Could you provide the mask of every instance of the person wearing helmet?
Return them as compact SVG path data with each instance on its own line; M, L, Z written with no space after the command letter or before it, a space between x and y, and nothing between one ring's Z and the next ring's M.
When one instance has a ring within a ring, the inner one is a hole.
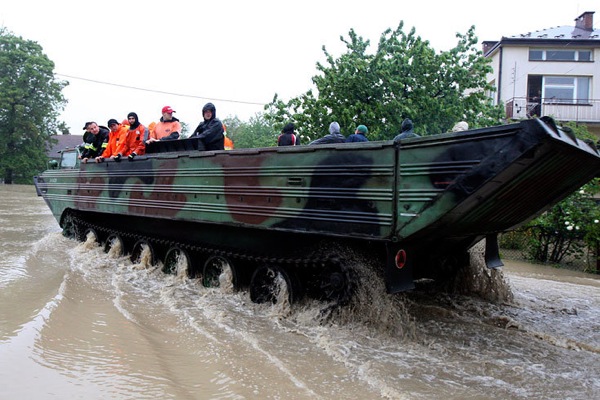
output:
M216 108L212 103L208 103L202 108L203 117L203 121L199 124L190 137L191 138L198 138L204 144L204 150L210 151L213 150L224 150L224 134L223 124L216 116Z

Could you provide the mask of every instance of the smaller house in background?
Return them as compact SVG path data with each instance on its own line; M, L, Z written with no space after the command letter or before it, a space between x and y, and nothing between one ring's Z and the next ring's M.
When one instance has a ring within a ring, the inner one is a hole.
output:
M83 143L83 136L79 135L53 135L52 139L58 140L56 144L51 145L47 151L48 160L60 160L60 154L59 152L67 148L71 149L77 147Z
M492 60L493 72L488 75L488 80L496 89L493 99L495 104L504 105L508 119L516 120L536 116L550 116L559 121L564 122L570 121L585 124L590 132L600 135L600 29L594 29L593 11L586 11L575 19L575 25L554 27L503 38L499 41L486 41L482 42L484 55Z

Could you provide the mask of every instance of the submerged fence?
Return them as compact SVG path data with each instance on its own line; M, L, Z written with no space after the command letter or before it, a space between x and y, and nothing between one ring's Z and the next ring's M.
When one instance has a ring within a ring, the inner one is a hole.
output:
M598 259L595 250L585 248L583 254L575 255L569 254L564 256L560 263L546 263L546 265L551 265L560 268L589 273L600 273L598 270ZM502 248L501 246L500 251L501 258L505 259L529 262L540 264L542 263L533 259L528 253L528 249Z

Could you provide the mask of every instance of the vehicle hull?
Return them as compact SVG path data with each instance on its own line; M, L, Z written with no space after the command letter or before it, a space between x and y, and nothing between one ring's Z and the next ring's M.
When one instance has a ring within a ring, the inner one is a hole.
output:
M267 263L277 260L314 269L320 262L310 262L325 244L337 243L359 252L368 252L382 265L389 293L412 288L412 280L435 274L436 264L451 258L461 258L471 246L486 236L492 241L497 233L513 229L535 217L598 175L600 159L596 146L578 140L546 118L529 120L510 125L410 139L396 143L392 141L314 146L296 146L224 151L200 151L192 138L148 147L148 154L131 161L78 164L73 168L49 170L37 177L36 186L62 227L66 228L73 219L79 229L86 226L103 231L115 231L127 236L187 246L199 252L217 252ZM498 266L497 254L489 257L491 266Z

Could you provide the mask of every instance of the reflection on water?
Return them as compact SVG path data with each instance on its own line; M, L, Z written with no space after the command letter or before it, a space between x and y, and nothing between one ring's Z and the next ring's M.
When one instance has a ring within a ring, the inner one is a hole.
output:
M148 253L133 265L127 257L108 254L91 240L81 244L64 238L42 200L36 197L33 187L0 188L0 239L9 246L2 246L0 265L0 398L189 399L281 399L350 398L373 399L483 399L498 398L591 399L600 397L600 386L596 370L600 360L600 280L596 276L508 262L503 276L487 275L470 289L483 288L500 279L494 301L466 295L418 292L384 296L383 283L364 259L355 262L363 283L350 306L325 314L328 305L307 300L291 307L250 302L248 293L203 287L197 279L189 279L183 274L163 274L161 265L152 265Z

